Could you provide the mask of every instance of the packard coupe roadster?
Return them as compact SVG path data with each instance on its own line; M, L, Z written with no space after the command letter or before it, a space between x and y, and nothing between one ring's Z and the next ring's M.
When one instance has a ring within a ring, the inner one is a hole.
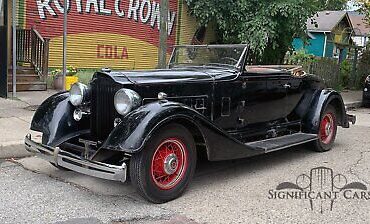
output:
M209 161L231 160L263 154L310 142L313 150L324 152L332 149L338 126L349 128L349 122L355 123L355 117L347 114L340 94L326 86L317 76L309 74L294 66L248 66L248 47L244 45L215 45L193 46L175 46L167 69L159 70L111 72L108 68L95 73L89 85L78 83L74 84L69 92L62 92L49 97L36 111L30 129L42 133L42 142L33 141L30 134L25 137L26 150L36 153L57 167L104 179L125 182L129 177L133 185L142 196L153 203L163 203L179 197L188 186L194 174L199 152L205 152Z

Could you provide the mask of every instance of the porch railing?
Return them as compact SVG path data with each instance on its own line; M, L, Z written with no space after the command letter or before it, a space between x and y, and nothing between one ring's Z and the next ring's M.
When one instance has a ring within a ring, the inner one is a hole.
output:
M34 68L36 73L40 76L41 80L46 80L48 73L49 49L49 38L43 38L37 30L33 29L17 29L16 37L17 51L16 53L17 57L17 62L30 63L33 68Z

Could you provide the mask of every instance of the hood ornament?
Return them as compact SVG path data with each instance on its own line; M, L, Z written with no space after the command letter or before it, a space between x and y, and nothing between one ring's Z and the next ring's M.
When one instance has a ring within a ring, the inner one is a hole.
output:
M165 100L167 98L167 94L163 92L159 92L158 95L158 99L161 100Z
M106 67L104 68L102 68L101 71L106 73L110 73L112 70L110 68Z

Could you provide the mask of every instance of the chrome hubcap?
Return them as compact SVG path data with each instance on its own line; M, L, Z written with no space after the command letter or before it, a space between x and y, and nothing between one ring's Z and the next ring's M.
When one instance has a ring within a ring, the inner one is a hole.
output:
M170 175L175 173L178 167L178 160L177 156L173 153L172 153L165 158L164 163L164 170L167 175Z
M169 190L176 186L183 178L186 173L188 164L187 157L187 150L185 144L180 140L176 138L170 138L163 141L157 148L152 158L151 171L152 180L156 186L162 190Z
M335 120L333 114L329 113L325 115L321 122L320 127L320 131L319 135L322 143L326 144L330 144L332 140L335 133Z
M330 123L328 123L325 128L325 133L328 137L330 135L331 131L331 127Z

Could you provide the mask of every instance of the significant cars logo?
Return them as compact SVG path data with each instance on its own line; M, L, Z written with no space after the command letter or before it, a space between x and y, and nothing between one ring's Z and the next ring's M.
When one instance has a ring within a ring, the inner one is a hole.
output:
M309 200L310 204L311 210L323 213L327 210L332 211L334 203L337 199L354 200L370 200L370 192L367 187L367 186L359 182L348 182L346 177L341 174L334 174L332 169L325 167L312 168L309 175L302 174L297 177L295 183L291 182L284 182L279 184L275 189L269 190L268 195L268 199L287 200Z

